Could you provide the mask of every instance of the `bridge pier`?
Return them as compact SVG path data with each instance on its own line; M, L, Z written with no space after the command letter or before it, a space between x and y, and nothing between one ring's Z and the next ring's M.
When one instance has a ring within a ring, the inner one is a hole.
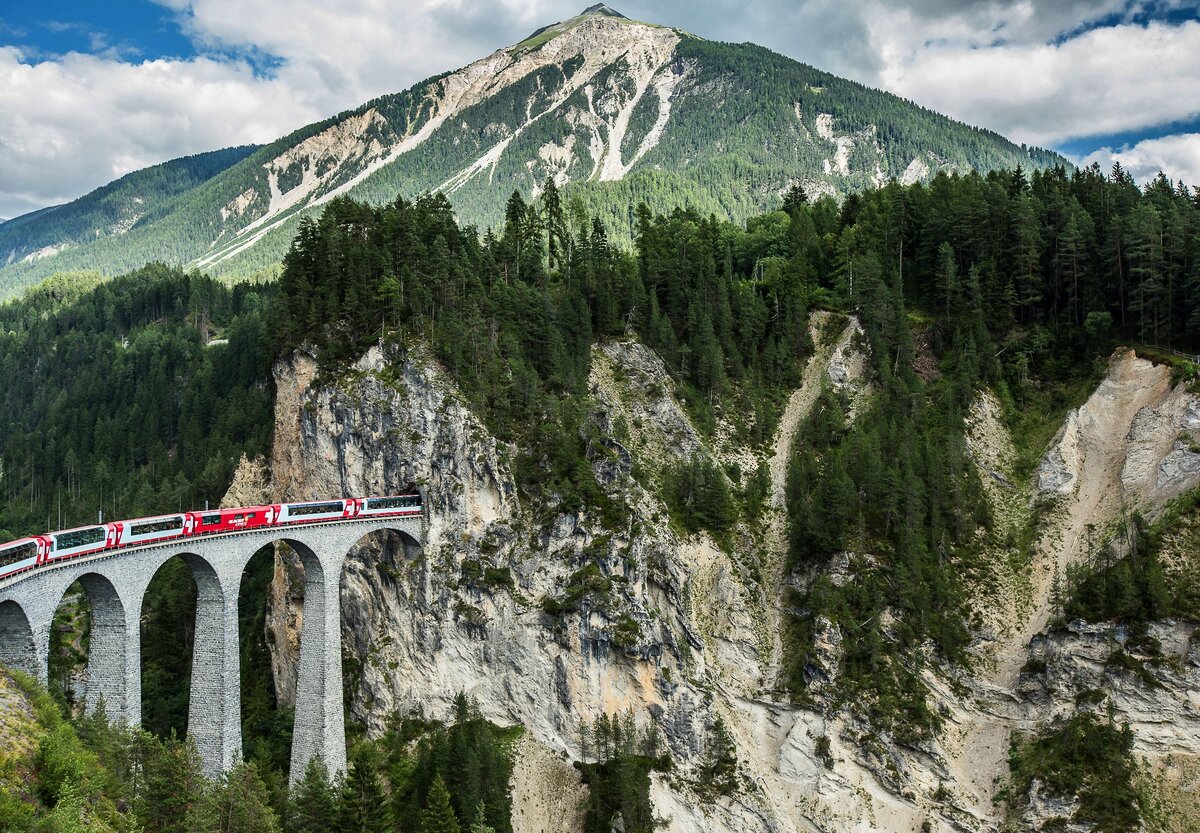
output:
M235 764L242 755L238 615L238 598L242 569L249 557L219 564L223 568L219 574L209 562L195 555L183 554L192 569L197 589L197 605L187 731L194 740L206 775L216 777Z
M294 784L302 777L310 759L320 757L330 775L345 770L346 760L342 681L340 583L341 570L345 552L323 552L320 557L310 550L301 553L305 574L305 589L297 687L297 696L289 777L289 783Z
M34 676L44 684L47 679L47 656L44 650L40 655L37 649L37 640L26 612L16 600L6 600L0 603L0 662L6 666ZM44 635L46 647L49 643L49 633L47 629Z
M140 677L140 667L131 667L128 658L128 634L136 628L136 623L127 621L126 610L113 585L109 580L95 573L89 573L79 578L91 608L91 622L86 684L85 707L88 712L94 711L102 699L107 713L112 720L129 720L129 692L132 675Z

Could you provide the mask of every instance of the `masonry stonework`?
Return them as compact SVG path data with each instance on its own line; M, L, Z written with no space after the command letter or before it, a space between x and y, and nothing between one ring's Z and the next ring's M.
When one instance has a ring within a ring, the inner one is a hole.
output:
M87 675L86 708L93 710L102 699L109 717L136 726L141 722L141 662L140 623L143 599L151 579L168 560L179 555L191 569L197 586L197 607L188 731L197 744L206 774L214 777L231 766L242 754L238 617L238 599L242 575L251 557L269 543L284 540L300 554L305 570L304 611L290 777L297 781L312 757L321 758L330 774L345 769L345 737L342 686L340 578L347 554L365 535L390 529L419 544L423 541L423 518L409 517L345 521L193 539L69 560L0 582L0 662L47 681L50 634L56 608L71 584L80 582L92 607L92 626Z

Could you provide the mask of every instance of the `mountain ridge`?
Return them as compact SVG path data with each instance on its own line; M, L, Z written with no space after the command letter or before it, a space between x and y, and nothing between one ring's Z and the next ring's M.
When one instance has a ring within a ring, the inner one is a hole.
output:
M210 177L156 196L157 212L139 214L127 228L116 221L87 227L121 231L85 239L56 228L65 212L89 216L88 196L46 214L16 218L37 231L36 248L7 223L0 231L0 297L58 271L83 268L117 273L156 259L240 277L279 263L301 216L344 194L378 204L431 191L444 191L463 220L482 229L497 225L512 191L535 197L549 177L590 216L604 221L615 239L629 242L632 222L626 206L644 200L658 211L686 205L736 222L777 205L780 194L798 183L812 195L838 197L897 178L904 182L929 179L939 171L1070 165L1059 155L1016 145L994 133L965 125L880 91L847 81L752 44L725 44L703 40L678 29L631 20L601 3L572 18L544 27L514 46L499 49L462 68L431 77L401 92L381 96L244 153ZM139 213L126 204L126 218Z

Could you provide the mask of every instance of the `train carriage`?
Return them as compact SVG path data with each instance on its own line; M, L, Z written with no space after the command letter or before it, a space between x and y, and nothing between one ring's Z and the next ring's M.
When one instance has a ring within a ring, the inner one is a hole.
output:
M377 497L360 498L356 500L357 506L356 516L363 517L382 515L394 515L419 514L422 510L422 499L420 494L411 494Z
M0 546L0 579L32 569L43 563L49 550L49 540L44 536L34 536L20 539Z
M233 532L273 525L276 521L277 506L255 506L247 507L206 511L189 513L185 532L190 535L200 535Z
M289 524L336 520L351 518L355 515L356 500L352 498L324 501L314 501L298 503L287 503L278 505L277 524Z
M117 528L116 546L121 547L147 544L181 537L184 533L187 522L187 516L184 512L176 514L122 521L115 524Z
M116 546L116 525L111 523L82 527L49 533L50 547L47 560L51 562L93 553Z

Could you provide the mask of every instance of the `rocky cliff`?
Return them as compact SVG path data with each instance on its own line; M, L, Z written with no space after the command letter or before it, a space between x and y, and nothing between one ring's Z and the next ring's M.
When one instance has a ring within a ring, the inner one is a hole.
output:
M426 497L427 535L422 549L388 535L362 541L343 575L343 635L351 713L375 732L394 710L446 714L456 692L472 694L488 719L528 730L514 779L514 818L520 830L578 830L579 818L564 808L584 789L569 762L580 757L580 727L602 713L630 711L641 724L656 723L676 764L672 774L653 776L655 810L671 831L940 830L997 829L1003 814L993 801L1011 731L1032 731L1073 705L1084 687L1105 687L1114 711L1134 724L1138 752L1161 781L1185 789L1195 773L1198 681L1196 647L1178 624L1159 627L1172 660L1153 672L1163 685L1151 692L1134 679L1103 680L1105 657L1122 635L1092 628L1041 636L1048 584L1039 579L997 599L993 617L1023 624L983 631L977 675L946 669L926 673L948 726L937 739L919 747L901 745L817 701L802 709L773 693L778 666L783 552L783 466L800 423L823 386L841 386L859 403L868 395L857 324L818 314L812 323L816 351L770 445L740 448L727 430L706 441L692 426L658 357L633 340L595 346L587 403L604 437L590 455L598 483L632 507L626 529L613 535L586 513L551 514L522 495L513 473L516 450L497 441L423 350L373 349L337 380L320 378L314 359L300 352L276 366L276 432L269 481L244 463L238 488L263 488L276 498L391 492L415 482ZM1103 522L1135 503L1150 510L1197 482L1190 440L1199 403L1162 368L1120 353L1096 395L1070 417L1035 477L1038 490L1058 494L1056 514L1038 546L1037 577L1061 557L1063 532ZM760 459L772 467L771 503L761 524L740 526L723 542L673 532L657 488L663 467L694 454L705 454L749 472ZM970 445L1001 523L1017 523L1032 510L1035 489L1013 483L1011 440L1000 423L995 400L983 393L972 416ZM286 699L302 607L294 567L283 552L269 602L277 681ZM730 728L738 747L741 789L729 797L701 801L691 787L718 715ZM826 674L836 678L840 634L831 624L822 635ZM1019 674L1031 651L1046 662L1041 675ZM1104 472L1102 506L1089 498L1094 472ZM830 574L852 576L855 556L849 554Z

